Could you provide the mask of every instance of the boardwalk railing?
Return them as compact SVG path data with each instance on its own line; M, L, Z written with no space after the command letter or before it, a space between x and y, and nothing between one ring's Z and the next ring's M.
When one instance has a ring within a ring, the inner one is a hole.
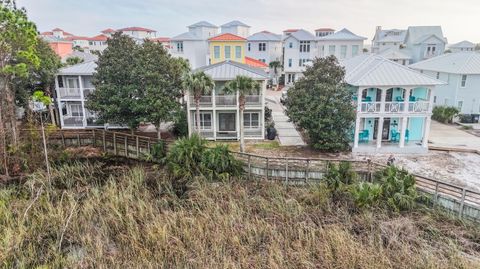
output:
M306 158L272 157L262 156L246 153L232 152L236 158L244 163L245 171L249 177L261 178L269 180L280 180L290 184L300 184L317 182L321 181L331 165L338 164L342 162L349 162L354 170L365 180L371 179L373 174L387 166L375 162L356 160L347 160L328 158ZM125 133L93 129L80 131L66 130L61 130L49 135L49 143L66 146L92 146L100 148L105 152L118 156L123 156L128 158L144 160L149 159L151 147L160 140L144 136L133 135ZM480 222L480 192L467 189L456 185L414 174L416 181L417 189L426 196L430 197L433 204L444 208L464 218Z

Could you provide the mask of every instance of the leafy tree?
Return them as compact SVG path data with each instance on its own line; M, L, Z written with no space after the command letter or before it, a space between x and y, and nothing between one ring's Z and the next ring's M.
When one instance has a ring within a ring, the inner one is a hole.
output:
M278 78L279 72L278 72L282 65L280 61L273 61L269 63L270 70L271 69L273 69L274 75L275 86L279 84Z
M3 166L3 170L8 176L7 150L8 144L16 147L18 133L16 129L16 118L15 111L16 97L15 90L12 84L15 78L28 76L28 66L39 66L39 60L35 50L37 42L37 32L35 24L29 20L24 9L18 9L14 1L10 0L0 1L0 102L0 162Z
M209 94L211 93L215 86L213 79L202 71L198 72L192 73L187 74L184 80L184 87L190 92L193 97L194 101L196 105L196 115L195 113L196 121L195 119L196 124L195 128L196 128L197 133L200 133L200 100L202 95Z
M303 77L296 82L293 88L289 89L285 102L286 108L286 113L294 123L305 130L309 138L309 142L313 148L326 151L331 151L335 152L347 150L349 148L350 136L350 131L353 126L355 115L354 108L352 104L352 93L344 82L345 70L338 63L334 55L326 58L318 58L313 61L313 65L307 68Z
M251 78L246 76L238 75L235 79L226 83L225 88L225 92L232 94L237 92L239 93L238 102L239 109L240 113L240 151L243 152L245 151L244 134L244 120L243 115L245 108L246 99L246 95L257 94L260 90L261 87L259 83Z
M451 106L435 106L432 111L432 119L438 121L442 123L451 123L453 122L453 118L459 114L459 109L455 107Z
M82 58L74 56L75 57L70 57L66 59L66 65L69 66L75 65L83 62L84 60Z

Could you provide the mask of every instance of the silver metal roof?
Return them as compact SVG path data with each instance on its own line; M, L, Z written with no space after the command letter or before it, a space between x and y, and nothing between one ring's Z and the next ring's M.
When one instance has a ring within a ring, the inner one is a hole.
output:
M193 71L195 72L202 71L209 75L216 81L228 81L233 80L236 76L241 75L250 77L255 80L265 80L269 78L266 72L261 69L257 68L244 64L232 61L225 61L219 63L198 68Z
M444 38L441 26L409 26L407 32L406 39L406 43L411 43L416 44L420 43L429 38L433 36L434 36L443 41L446 43L446 38Z
M460 42L449 46L451 48L474 48L475 46L475 44L469 41L465 40Z
M348 29L345 28L341 30L332 34L321 37L317 37L316 39L320 41L323 40L329 40L327 41L334 40L366 40L367 38L360 36L357 35L348 30Z
M171 38L171 41L180 41L197 40L204 40L191 32L186 32Z
M303 29L300 29L300 30L293 32L289 35L284 38L286 39L292 37L300 41L308 41L315 40L315 36L311 33Z
M60 69L58 75L92 75L96 71L97 65L95 61L88 61L90 62L86 62L67 67L65 67Z
M228 27L237 26L250 27L250 26L240 21L236 20L229 22L225 24L221 25L221 27Z
M430 71L450 73L455 74L480 74L480 54L475 52L458 52L456 53L448 53L426 60L410 65L411 68L421 70L426 70Z
M379 55L365 54L342 61L341 64L346 69L345 81L349 84L354 86L369 87L391 87L414 86L420 87L425 86L444 85L445 83L422 74L407 67L389 60Z
M98 60L98 56L94 54L86 52L74 51L73 52L67 55L62 58L62 62L67 62L65 61L69 58L77 57L84 60L82 61L84 62L96 61Z
M377 39L374 41L379 42L395 42L402 43L405 41L405 37L407 32L407 30L395 29L387 29L385 30L381 30L376 36Z
M248 41L276 41L280 42L282 40L282 36L266 31L261 31L263 32L259 32L252 35L247 38Z
M394 59L401 59L399 60L407 59L411 59L411 58L405 49L388 48L379 52L378 54L386 58L391 60Z
M196 23L195 23L189 26L188 27L188 28L203 27L214 28L218 28L217 26L209 22L205 21L201 21Z

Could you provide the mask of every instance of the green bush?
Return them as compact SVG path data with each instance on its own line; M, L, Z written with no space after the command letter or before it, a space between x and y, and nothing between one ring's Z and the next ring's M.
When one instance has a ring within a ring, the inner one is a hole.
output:
M382 189L379 184L367 182L361 182L355 185L354 185L350 192L352 195L356 205L361 208L373 206L378 204L380 197L381 199Z
M166 151L167 151L165 142L161 140L160 141L152 145L150 152L151 156L153 160L162 160L166 155Z
M358 174L353 170L350 162L341 162L337 165L330 163L328 164L329 168L324 178L328 188L335 191L342 189L343 186L347 185L351 185L357 182L358 178Z
M452 123L454 117L459 114L459 110L455 107L451 106L435 106L432 111L432 119L433 119L442 123Z
M387 206L396 211L401 211L410 209L414 207L415 201L418 196L415 185L415 179L413 175L409 174L406 170L398 168L394 166L390 166L376 174L375 180L381 184L382 194L382 198L386 203Z
M188 124L186 108L178 111L173 124L172 133L177 137L184 137L188 136Z

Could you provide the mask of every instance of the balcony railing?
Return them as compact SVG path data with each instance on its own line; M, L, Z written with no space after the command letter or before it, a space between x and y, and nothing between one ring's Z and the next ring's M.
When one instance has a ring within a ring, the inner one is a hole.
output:
M215 103L217 107L220 106L226 107L229 106L236 106L237 104L237 96L235 95L217 95L219 96L215 96Z
M208 95L206 96L201 96L199 102L199 106L202 107L207 107L212 106L212 100L213 100L212 96L208 96ZM192 96L190 96L190 103L192 107L194 107L196 106L196 102L194 97Z
M65 99L80 99L81 97L81 89L79 88L58 88L59 97Z
M246 97L245 95L246 100L246 104L249 105L261 105L261 101L262 101L261 95L247 95Z
M83 90L84 98L87 98L89 94L90 94L96 89L92 88L84 88Z
M420 101L408 102L408 108L407 106L408 111L405 111L405 102L393 102L389 101L384 103L384 108L383 112L381 102L362 102L360 112L363 113L402 113L406 112L413 113L426 113L430 111L430 105L428 101Z
M83 127L83 116L69 116L63 115L63 121L64 127Z

